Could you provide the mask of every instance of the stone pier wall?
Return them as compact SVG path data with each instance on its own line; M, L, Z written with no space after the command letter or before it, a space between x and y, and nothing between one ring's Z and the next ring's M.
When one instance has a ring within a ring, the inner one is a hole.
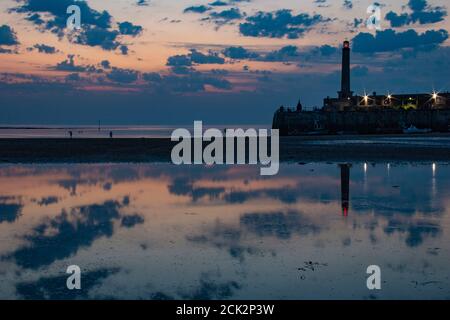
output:
M339 132L356 133L366 134L371 133L401 133L405 127L414 126L420 129L429 128L436 132L445 132L449 131L450 121L450 109L434 110L410 110L406 111L390 110L345 111L339 112L309 111L304 112L278 111L274 114L273 125L273 129L279 129L282 135L299 135L311 132L321 132L331 134Z

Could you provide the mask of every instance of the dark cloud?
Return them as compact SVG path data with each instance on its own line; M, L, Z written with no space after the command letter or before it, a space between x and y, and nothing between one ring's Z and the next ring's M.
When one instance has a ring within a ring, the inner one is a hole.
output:
M37 13L33 13L35 14L29 14L25 19L28 21L30 21L39 26L43 25L45 22L41 17L41 15Z
M369 33L360 33L352 40L354 52L367 53L386 52L399 50L405 48L419 48L425 46L435 46L441 44L448 39L448 32L445 30L430 30L423 33L419 34L414 30L411 29L403 32L397 32L391 29L389 29L382 31L377 31L375 36Z
M209 4L211 6L225 6L229 5L228 3L223 1L218 0L216 1L215 1Z
M242 215L240 219L241 225L245 227L248 231L252 232L261 237L273 236L278 238L285 239L291 238L295 234L302 235L315 234L321 231L321 227L313 223L303 215L301 213L294 211L290 211L286 212L251 213Z
M128 46L125 45L121 45L120 48L121 54L124 55L128 55L129 50Z
M312 222L300 212L294 211L288 211L286 212L265 212L249 213L241 215L238 226L224 224L220 221L216 221L213 225L206 226L204 231L198 234L188 236L187 240L198 245L207 245L220 250L226 250L230 256L242 262L247 255L262 255L266 250L253 246L248 246L244 240L250 236L255 235L259 237L275 237L281 239L288 239L295 235L304 236L312 234L316 234L321 231L321 227Z
M58 52L58 51L55 47L46 45L44 44L37 44L32 47L36 49L41 53L50 54L54 54Z
M171 66L173 74L167 75L161 75L157 73L146 73L142 74L142 78L150 84L155 90L160 91L179 93L200 92L205 91L207 85L211 86L217 89L229 90L233 87L230 82L222 77L222 74L216 74L208 75L197 71L189 66L191 64L185 65L180 64Z
M45 29L49 30L55 33L60 33L66 28L67 18L67 8L72 5L76 5L80 8L83 25L94 26L101 28L107 29L111 27L111 16L107 11L99 12L93 9L83 0L79 1L75 0L60 0L56 1L50 0L19 0L19 2L23 4L15 9L17 11L23 13L27 13L30 21L32 21L39 25L44 25ZM49 15L49 17L44 19L42 14ZM34 14L40 14L37 16Z
M76 178L72 179L68 178L70 179L63 179L58 181L58 185L63 188L69 191L71 195L76 195L77 187L80 185L84 184L88 185L92 185L96 183L96 181L93 181Z
M38 202L39 207L40 206L47 206L53 204L58 203L59 199L58 197L54 196L51 196L43 198Z
M16 34L12 28L10 26L6 25L2 25L1 27L0 25L0 45L10 46L19 44Z
M263 60L268 61L286 61L299 56L298 49L296 46L289 45L289 46L282 47L281 49L270 52L264 56Z
M189 55L192 62L198 64L224 64L225 60L216 54L212 52L207 53L209 54L204 54L194 49L192 49L190 54Z
M442 230L439 225L431 222L425 221L405 221L394 219L392 219L384 229L386 234L391 234L396 232L407 235L405 240L406 244L410 247L416 247L421 245L426 237L431 237L433 238L441 234Z
M14 258L16 264L24 268L31 269L35 269L52 264L54 261L63 259L72 256L77 253L79 249L91 246L96 239L103 237L112 237L114 229L114 221L121 219L120 209L125 205L116 201L108 201L102 204L97 204L73 208L69 211L63 210L60 215L47 220L33 228L32 233L23 237L30 243L18 248L6 258Z
M316 7L323 8L330 7L330 4L327 3L327 0L314 0L314 3L318 6Z
M155 72L151 73L145 73L142 75L144 80L148 82L155 83L161 83L163 79L161 75L158 73Z
M21 204L15 203L0 203L0 224L4 222L12 223L16 221L20 216L22 211L23 206Z
M410 21L410 16L406 13L402 14L398 14L392 11L391 11L386 14L385 19L389 21L392 27L400 27L408 24L412 21Z
M82 33L75 37L74 43L91 46L98 46L105 50L114 50L121 44L117 39L119 32L115 30L111 30L103 28L96 26L87 26L82 29Z
M337 53L338 52L338 48L328 45L323 45L318 48L318 49L321 55L324 56L330 56Z
M245 36L258 37L283 38L286 37L290 39L296 39L301 37L312 28L310 27L329 20L318 14L310 15L306 13L301 13L297 15L292 15L292 11L287 9L274 12L259 12L253 16L247 17L245 23L240 24L240 33Z
M88 299L91 290L96 286L101 285L102 281L111 275L115 274L121 270L117 268L104 268L82 273L82 286L80 290L67 290L66 282L69 275L64 273L60 275L49 277L41 277L37 281L23 282L16 283L16 293L22 298L28 300L65 300Z
M207 11L211 10L211 8L207 6L203 5L199 5L201 6L192 6L185 9L184 8L184 13L190 13L188 12L199 13L205 13Z
M137 0L136 5L141 6L148 6L149 4L150 3L146 0Z
M103 70L96 67L92 65L76 65L75 62L75 55L69 54L67 59L59 63L54 67L52 69L60 71L64 71L73 73L82 72L92 73L96 73L98 74L103 73ZM76 79L80 79L79 76L74 76L73 74L68 76L66 79L67 80L75 81Z
M241 262L245 260L245 256L258 254L262 251L255 247L242 244L244 236L243 231L238 227L227 225L219 221L217 221L214 225L205 227L205 229L202 233L194 235L190 235L186 237L187 240L197 245L208 246L221 250L226 250L232 258L237 259Z
M111 72L107 74L107 78L112 81L118 83L129 84L137 81L138 79L138 72L134 70L129 69L125 69L113 67Z
M179 75L186 75L193 74L195 71L195 69L191 67L183 66L173 66L169 69L171 69L172 73Z
M80 8L82 20L82 28L81 32L73 34L69 32L67 34L68 39L73 43L90 46L98 46L105 50L114 50L121 44L118 38L119 34L136 36L141 33L142 27L136 26L129 22L118 23L119 30L115 30L111 23L112 17L106 10L101 12L93 9L83 0L78 1L74 0L62 0L58 1L46 0L18 0L22 5L16 8L15 11L27 14L27 20L31 21L43 31L50 31L56 34L61 38L66 34L67 15L66 10L71 5L76 5Z
M167 62L167 66L177 67L182 66L186 67L191 66L194 64L224 64L226 60L215 53L211 52L207 54L200 52L195 49L191 49L190 53L186 55L178 55L169 57Z
M407 74L413 71L420 73L421 77L415 80L420 82L419 88L428 88L430 83L446 83L445 74L450 73L450 47L442 46L430 51L420 50L413 51L411 50L403 52L398 57L390 59L386 62L382 64L384 74L397 75L391 80L393 84L400 82L402 77L401 75ZM403 90L407 90L408 86L412 86L414 84L410 83ZM375 79L380 75L375 75Z
M274 199L286 204L293 204L299 201L300 197L307 198L306 191L299 186L284 186L269 188L262 188L250 190L228 189L223 186L206 187L196 186L194 182L196 178L182 177L178 177L169 184L168 188L170 193L179 196L187 196L191 198L193 202L197 201L204 198L212 200L219 200L230 204L243 203L249 201L267 198ZM262 71L258 73L266 76L266 73ZM321 197L324 198L324 193L321 191ZM312 194L318 190L313 189Z
M78 74L80 73L70 73L72 74L68 74L65 78L66 82L77 82L81 80L82 79L80 75Z
M222 90L229 90L232 88L232 84L227 80L223 78L224 74L211 72L210 74L200 72L191 67L192 62L189 58L187 63L183 57L180 61L177 57L171 57L174 59L169 59L172 74L166 75L162 75L158 73L142 73L142 79L150 84L153 89L159 92L187 93L192 92L202 92L206 90L206 86L210 86ZM203 61L204 57L200 58L194 58L194 60L198 62ZM206 58L208 62L210 58Z
M131 215L122 217L121 223L121 227L122 226L126 228L131 228L139 224L143 224L144 223L144 219L141 215L135 214L133 215Z
M251 60L261 61L276 62L284 62L294 60L298 58L300 54L296 46L289 45L281 48L277 50L270 51L265 53L259 53L250 51L242 47L231 47L225 48L222 52L224 56L232 59Z
M210 275L203 272L198 282L199 284L197 288L189 293L181 293L183 299L192 300L222 300L231 298L234 294L235 291L241 289L241 285L234 281L219 282L217 279L211 279Z
M69 54L67 59L61 62L56 65L55 69L59 71L77 72L81 72L86 71L86 67L82 66L79 66L75 65L75 61L74 60L75 56L71 54Z
M212 74L222 76L228 75L230 72L228 70L224 69L212 69L211 72Z
M257 58L259 55L257 53L249 51L246 49L240 46L236 47L229 47L224 49L223 51L223 55L229 58L234 59L250 59Z
M189 56L187 55L176 55L168 58L167 62L167 66L191 66L192 64L192 62Z
M344 0L343 5L344 8L348 10L351 10L353 7L353 2L350 0Z
M110 191L111 190L113 185L112 184L111 182L108 182L103 185L103 189L106 191Z
M0 54L10 54L17 53L13 50L0 47Z
M226 6L237 5L243 2L250 2L250 0L234 0L224 1L218 0L213 2L208 5L199 5L187 7L183 12L186 13L197 13L202 14L210 11L208 17L201 20L204 21L211 20L218 24L224 24L229 22L233 20L242 19L245 15L237 7L231 8L221 11L210 12L215 6L216 7L222 7Z
M187 196L191 197L193 202L195 202L207 196L210 199L217 199L225 190L225 188L219 187L215 188L211 187L210 188L202 187L194 187L192 183L189 179L183 178L176 178L168 187L170 193L179 196Z
M354 18L352 26L355 28L357 28L364 23L364 20L362 19Z
M126 21L127 22L118 23L120 33L123 35L127 35L136 36L142 33L143 29L141 26L139 26L135 25L130 22Z
M108 60L105 60L101 61L100 65L105 69L109 69L111 68L111 64Z
M216 22L216 23L221 24L227 23L234 20L238 20L244 17L244 16L240 11L238 8L229 8L231 9L220 11L222 12L214 12L210 13L209 17Z
M412 13L406 13L398 14L393 11L388 12L385 17L390 23L392 27L399 27L407 25L414 23L425 24L430 24L439 22L445 20L443 19L447 16L447 12L444 7L434 7L430 6L426 0L411 0L408 2L408 6Z

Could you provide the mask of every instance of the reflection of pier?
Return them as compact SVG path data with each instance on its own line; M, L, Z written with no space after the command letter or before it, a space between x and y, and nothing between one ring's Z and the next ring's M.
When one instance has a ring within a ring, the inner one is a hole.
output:
M348 214L350 199L350 172L351 164L340 164L341 174L341 202L343 215L346 217Z

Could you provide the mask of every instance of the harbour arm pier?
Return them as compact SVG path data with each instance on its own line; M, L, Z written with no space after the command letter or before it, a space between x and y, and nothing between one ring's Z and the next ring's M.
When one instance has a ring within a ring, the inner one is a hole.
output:
M440 93L436 92L417 94L395 94L379 95L375 92L369 95L355 95L351 90L350 53L351 55L350 42L344 41L342 51L341 89L337 98L325 97L321 110L305 111L300 101L295 109L281 107L275 112L272 127L280 130L280 135L287 136L325 134L385 134L439 132L448 132L450 128L450 92Z

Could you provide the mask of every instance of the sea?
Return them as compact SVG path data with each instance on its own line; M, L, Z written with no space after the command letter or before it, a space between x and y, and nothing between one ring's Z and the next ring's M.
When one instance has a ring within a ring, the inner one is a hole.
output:
M123 164L0 164L0 299L254 299L450 299L450 166L434 162L427 164L405 163L400 164L356 162L343 164L311 163L282 163L278 176L260 177L259 168L252 166L204 166L180 167L169 163ZM78 266L81 271L81 290L71 290L67 288L69 266ZM380 290L370 290L367 284L372 266L379 266ZM142 128L129 128L126 134L142 134ZM145 132L152 135L159 131L154 128ZM54 128L54 135L63 133Z

